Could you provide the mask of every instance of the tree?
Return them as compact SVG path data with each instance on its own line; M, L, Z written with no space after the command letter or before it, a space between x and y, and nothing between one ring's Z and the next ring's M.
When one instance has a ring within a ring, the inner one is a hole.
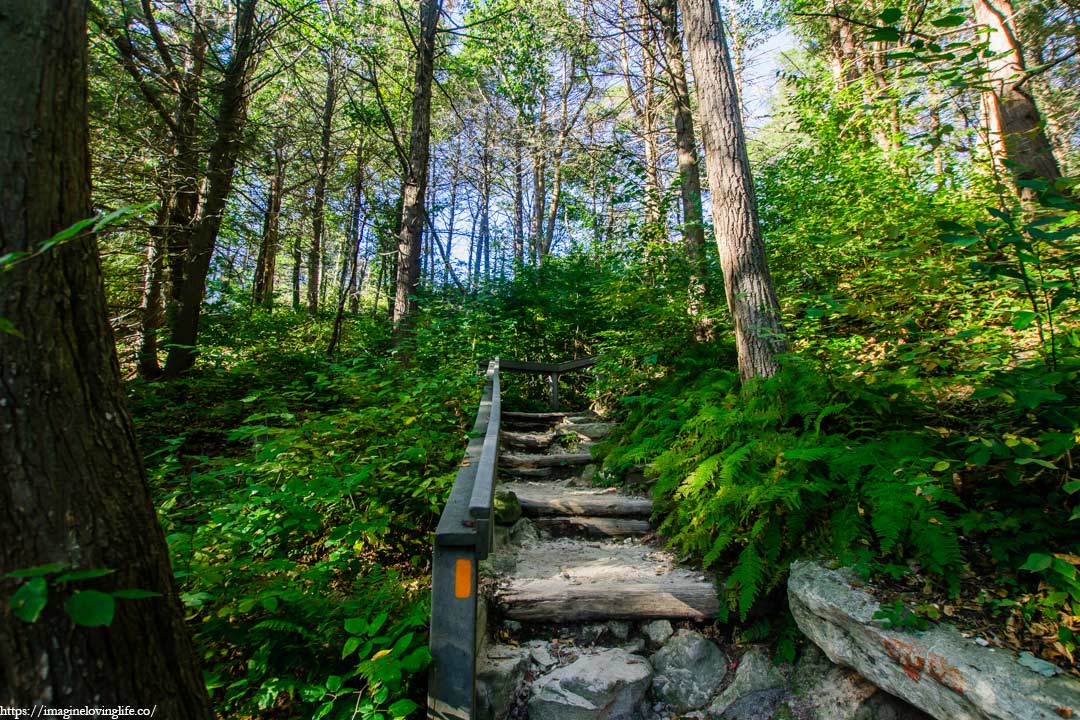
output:
M0 201L0 257L26 253L0 276L0 314L7 326L0 336L0 574L52 564L77 570L110 570L110 576L50 584L44 575L22 581L19 619L9 603L14 581L6 579L0 587L0 704L22 706L157 705L162 717L208 720L213 716L173 582L164 536L155 513L121 386L113 336L107 316L97 244L88 229L46 250L39 244L91 216L88 138L86 4L80 0L19 0L7 3L0 17L0 56L5 70L0 86ZM160 594L156 597L118 602L104 592L137 589ZM62 602L54 595L72 588L66 615ZM81 627L74 620L102 627Z
M420 254L423 228L426 216L425 209L430 142L432 85L434 72L435 38L442 7L441 0L422 0L420 6L420 31L416 39L416 67L414 77L411 132L406 175L402 190L402 223L398 246L396 295L393 320L397 337L407 332L409 323L417 308L415 297L420 279Z
M1015 181L1039 179L1052 182L1060 177L1061 173L1044 129L1044 122L1031 91L1011 0L973 0L975 17L978 24L989 29L989 53L987 60L989 86L983 93L983 111L993 160L998 167L1010 164ZM1029 187L1017 185L1018 194L1026 201L1034 200L1035 192Z
M713 221L728 306L733 319L740 374L743 379L772 376L778 369L776 356L788 349L781 321L779 305L767 264L742 124L740 103L717 0L679 0L685 34L696 81L701 112L703 146L705 151Z

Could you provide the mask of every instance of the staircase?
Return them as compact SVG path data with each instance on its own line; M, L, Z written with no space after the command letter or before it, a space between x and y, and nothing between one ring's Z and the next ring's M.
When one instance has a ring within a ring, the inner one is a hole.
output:
M668 619L703 621L715 617L719 606L714 585L702 572L678 567L674 556L651 541L651 500L594 485L595 466L591 466L590 445L609 434L614 426L591 416L566 413L502 413L501 453L498 469L499 493L512 492L520 502L523 519L513 531L500 533L510 540L496 546L489 602L499 616L531 625L564 625L587 622Z

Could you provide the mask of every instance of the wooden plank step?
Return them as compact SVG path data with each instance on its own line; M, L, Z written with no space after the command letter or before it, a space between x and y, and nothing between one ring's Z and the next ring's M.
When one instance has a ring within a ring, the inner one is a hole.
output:
M652 529L648 520L617 518L569 516L558 516L556 517L537 517L533 521L536 526L554 536L562 537L611 538L628 537L639 537L647 534Z
M663 618L703 621L717 616L719 604L713 583L701 573L677 567L671 554L645 545L607 542L599 543L563 539L544 541L517 549L513 571L497 579L493 599L505 616L518 621L541 623L569 623L615 619L636 620Z
M516 450L530 452L543 452L549 449L556 441L557 435L551 432L546 433L502 431L499 438L505 447Z
M552 478L554 474L553 468L549 467L533 468L526 467L514 468L502 467L497 470L499 478L506 477L524 479L543 479Z
M530 422L558 422L563 420L571 415L571 413L559 412L545 412L535 413L508 411L501 411L501 420L511 422L519 421Z
M567 484L522 482L518 483L505 483L500 486L515 493L520 501L524 515L530 517L550 517L565 516L648 519L652 513L652 502L649 498L623 495L611 489L588 487L576 487Z
M543 454L520 454L502 453L499 458L499 465L503 467L512 468L531 467L535 468L542 467L558 467L586 465L592 462L591 453L565 453Z

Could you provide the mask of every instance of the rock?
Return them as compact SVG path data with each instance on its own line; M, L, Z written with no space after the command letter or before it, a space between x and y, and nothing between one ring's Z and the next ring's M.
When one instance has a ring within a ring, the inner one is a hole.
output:
M492 552L500 552L508 546L510 542L510 528L503 525L497 525L492 528L493 532L493 541Z
M607 625L600 623L595 623L582 626L576 636L585 644L591 645L596 643L608 630Z
M495 522L499 525L512 525L520 519L522 515L522 510L521 503L514 492L500 489L495 491L493 503L493 509Z
M654 686L656 695L679 711L684 712L705 706L724 680L727 670L727 658L717 646L699 633L685 630L678 633L650 658L656 671Z
M722 720L774 720L783 716L783 712L787 709L784 703L786 692L784 688L778 687L757 691L741 696L725 707L724 711L718 715L714 715L710 706L709 717L718 718Z
M777 709L784 696L785 678L762 650L755 648L746 652L741 659L732 682L709 707L709 716L718 718L755 717L766 718ZM734 706L753 708L754 712L749 713ZM777 690L781 692L768 692Z
M511 633L518 633L522 631L523 627L522 623L512 620L503 620L503 626L505 630Z
M551 653L547 644L542 641L532 641L526 644L527 651L533 662L537 664L544 672L556 665L558 661Z
M939 719L958 720L1051 720L1080 715L1080 682L1068 677L1046 678L1019 665L1010 652L981 647L947 625L938 625L924 632L908 633L885 629L873 617L880 607L871 595L856 586L859 580L850 572L828 569L817 563L799 562L792 565L787 589L791 611L803 633L821 648L832 661L854 668L873 684Z
M583 655L569 665L554 670L535 681L528 707L530 720L630 720L638 715L638 707L649 687L652 669L645 659L618 649L611 649Z
M476 675L477 703L477 720L501 720L506 717L512 705L527 668L527 655L521 649L503 645L497 645L490 648L478 658Z
M540 537L539 531L533 523L528 519L522 518L513 525L510 530L510 538L513 543L520 546L528 545L539 541Z
M607 629L616 640L623 641L627 640L629 637L631 626L629 622L613 620L607 623Z
M614 429L615 425L611 423L592 422L588 423L580 423L571 425L568 429L590 440L600 440L609 436Z
M621 649L625 650L628 652L636 654L644 654L646 647L646 642L643 638L637 637L620 645Z
M584 483L591 483L595 480L597 473L597 466L594 464L590 464L585 466L580 475L580 480Z
M651 647L658 648L664 644L674 633L671 622L667 620L655 620L644 624L641 628Z

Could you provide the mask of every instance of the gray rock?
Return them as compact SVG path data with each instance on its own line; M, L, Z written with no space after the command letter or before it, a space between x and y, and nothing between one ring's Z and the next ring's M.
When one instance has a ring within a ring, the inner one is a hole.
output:
M557 660L551 653L547 643L540 641L533 641L526 644L527 651L533 662L536 663L545 672L557 664Z
M528 519L522 518L513 525L510 530L510 538L513 543L520 546L529 545L539 541L540 537L540 533L536 526Z
M719 718L723 720L773 720L782 714L786 707L784 703L786 692L784 688L775 687L757 691L743 695L727 706L721 714L714 715L710 706L709 717Z
M590 464L585 466L580 475L580 478L583 483L591 483L595 480L597 473L597 466L594 464Z
M675 632L669 620L655 620L642 625L642 632L648 640L651 647L658 648L664 644Z
M497 553L505 549L510 544L510 528L503 525L496 525L492 528L493 534L493 543L492 552Z
M494 492L493 511L495 522L499 525L512 525L518 521L522 516L522 505L514 492L507 490L499 489Z
M520 632L523 628L522 623L517 621L508 619L503 621L503 626L508 632L512 633L516 633Z
M625 650L628 652L638 654L644 654L646 650L646 641L640 637L636 637L620 645L621 649Z
M616 640L623 641L627 640L629 637L631 626L629 622L613 620L607 623L607 629Z
M476 678L477 700L477 720L503 720L507 715L514 702L516 693L524 677L527 666L527 654L521 649L503 645L497 645L490 648L478 658Z
M608 437L616 426L612 423L591 422L589 423L579 423L569 426L569 429L590 440L599 440Z
M607 625L600 623L583 625L577 635L585 644L595 644L608 630Z
M583 655L569 665L557 669L539 678L533 685L533 694L528 703L529 720L631 720L638 715L638 707L649 687L652 669L645 659L618 649L611 649Z
M678 633L650 658L655 668L654 687L657 696L681 712L704 707L722 683L727 673L727 658L717 646L699 633L685 630Z
M857 578L849 572L828 569L814 562L793 563L787 588L791 611L803 633L819 646L832 661L853 668L873 684L937 718L952 720L1053 720L1080 714L1080 682L1066 676L1047 678L1018 665L1010 652L978 646L949 625L938 625L925 632L907 633L885 629L873 617L880 607L871 595L858 587Z
M768 718L769 714L777 709L784 694L785 678L761 649L753 648L746 652L741 659L732 682L709 707L709 717L733 718L746 716L746 711L734 708L737 706L758 707L758 714L753 717ZM764 712L765 706L771 706L770 712ZM766 692L780 689L779 694ZM742 702L745 698L748 702Z

